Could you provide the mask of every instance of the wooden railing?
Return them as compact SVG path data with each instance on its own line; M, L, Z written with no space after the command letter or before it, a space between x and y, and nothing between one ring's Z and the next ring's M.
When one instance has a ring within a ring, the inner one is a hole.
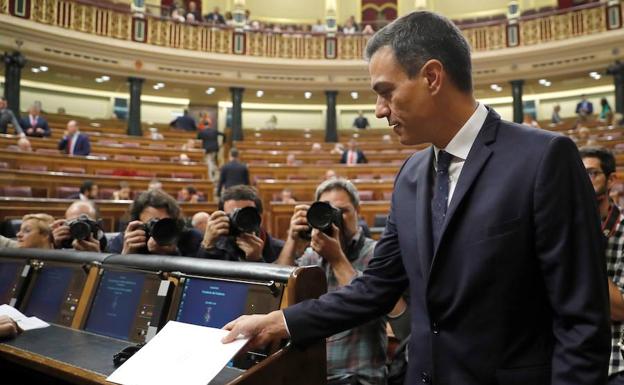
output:
M347 60L360 59L366 44L371 35L365 34L346 35L339 33L335 34L294 32L278 32L254 30L241 30L198 23L194 24L175 22L169 19L145 14L130 13L126 8L114 7L87 0L0 0L0 13L76 31L160 46L215 53L290 59L328 59ZM475 52L522 46L529 46L553 41L594 34L622 28L622 4L597 2L582 6L536 14L511 20L504 19L491 22L459 26Z

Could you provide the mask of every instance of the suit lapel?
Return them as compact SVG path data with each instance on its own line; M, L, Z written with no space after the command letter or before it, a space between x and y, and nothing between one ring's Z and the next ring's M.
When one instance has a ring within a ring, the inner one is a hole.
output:
M417 248L423 277L427 279L433 257L431 229L431 185L433 168L434 151L432 145L428 150L428 155L419 166L416 172L417 177L416 196L416 210L415 214L416 220L415 230L417 244Z
M440 244L444 238L446 230L453 219L455 213L478 176L481 170L487 162L493 152L487 145L495 140L497 127L500 121L500 116L493 111L491 109L473 145L463 166L449 206L447 212L440 237L437 245L434 245L432 267L436 257Z

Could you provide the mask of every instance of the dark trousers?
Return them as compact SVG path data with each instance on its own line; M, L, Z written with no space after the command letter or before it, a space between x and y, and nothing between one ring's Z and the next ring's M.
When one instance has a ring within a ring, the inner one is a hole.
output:
M619 372L619 373L609 376L608 380L607 385L624 385L624 372Z

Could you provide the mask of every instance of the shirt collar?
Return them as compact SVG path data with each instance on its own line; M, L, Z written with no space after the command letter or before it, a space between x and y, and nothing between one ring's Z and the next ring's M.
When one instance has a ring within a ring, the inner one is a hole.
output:
M466 160L471 148L483 125L488 115L488 110L482 103L478 103L477 107L471 116L450 141L444 150L459 159ZM437 161L437 156L440 149L434 146L435 156Z

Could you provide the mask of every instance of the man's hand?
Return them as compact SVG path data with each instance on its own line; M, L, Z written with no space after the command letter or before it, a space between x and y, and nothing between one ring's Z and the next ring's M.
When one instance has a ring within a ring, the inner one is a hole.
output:
M274 311L265 315L249 315L242 316L224 326L223 329L230 331L228 335L222 339L222 343L228 343L234 341L239 335L243 335L245 338L249 338L248 347L255 348L263 347L273 342L277 342L281 340L289 337L287 329L282 311Z
M125 231L124 236L124 242L123 247L122 254L127 254L139 252L142 248L146 246L147 240L146 234L144 228L144 224L140 221L131 221L128 225Z
M27 127L26 132L28 135L32 135L33 133L33 128L28 128Z
M239 248L245 252L246 260L254 262L261 261L262 259L262 252L264 245L264 241L259 237L254 234L243 233L236 238L236 243Z
M224 235L228 235L229 231L229 219L227 215L222 211L216 211L211 214L206 226L206 228L202 245L206 249L214 247L217 240L220 236Z
M9 317L5 315L0 315L0 338L5 337L14 337L18 334L22 332L22 329L18 326L16 322Z
M100 242L94 238L91 233L88 238L84 240L79 240L75 239L72 243L73 248L78 251L82 251L101 252L100 246Z
M38 127L37 127L35 131L37 132L35 133L42 134L44 133L44 130L42 128Z
M177 254L177 245L158 245L156 241L151 237L147 240L147 248L150 254L167 255L173 255Z
M309 242L308 240L301 238L301 234L310 230L309 225L307 219L307 211L310 206L308 205L295 205L293 216L291 218L290 224L288 232L288 237L295 242L295 249L297 252L301 252L308 246Z
M333 265L343 260L347 260L346 256L343 251L340 240L340 232L338 228L335 224L332 224L333 235L331 237L317 229L313 229L312 234L311 246L313 250L321 256L328 262Z
M52 235L55 248L62 248L63 242L71 238L70 229L68 225L66 225L66 221L64 219L60 219L53 222L51 226L52 230Z

